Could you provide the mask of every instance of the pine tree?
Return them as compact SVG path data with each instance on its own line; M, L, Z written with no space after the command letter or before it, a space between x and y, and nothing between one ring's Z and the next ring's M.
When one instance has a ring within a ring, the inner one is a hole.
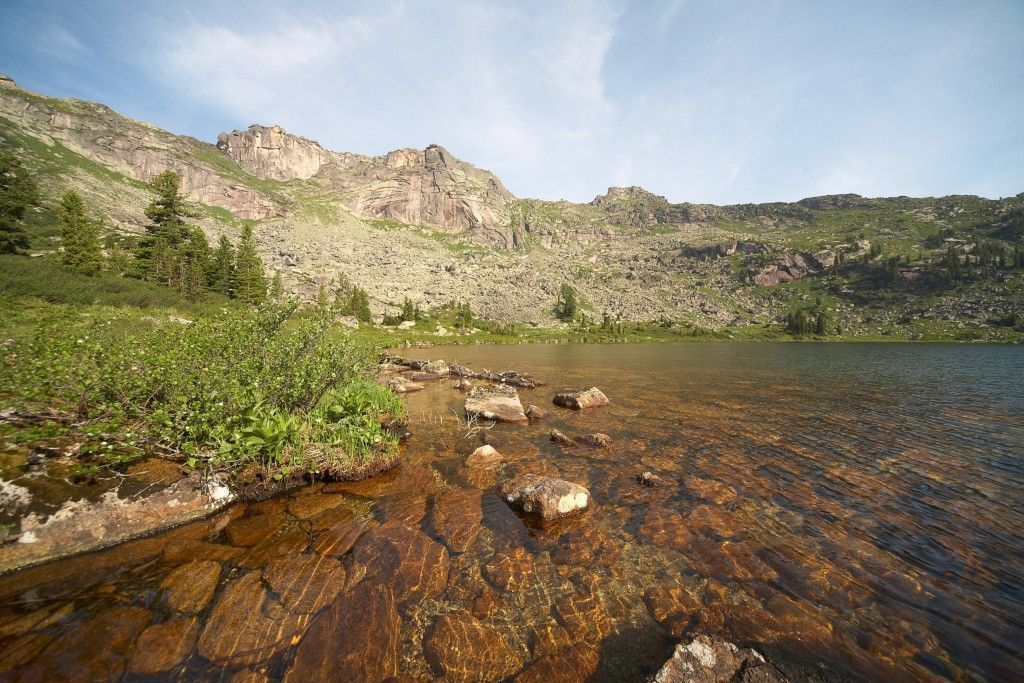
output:
M26 210L38 203L38 192L35 180L11 150L3 150L0 154L0 253L15 253L28 248L30 243L22 224Z
M240 300L253 305L258 305L266 300L267 286L263 263L258 253L251 226L247 225L243 227L237 250L235 268L235 295Z
M556 303L556 316L564 321L571 321L575 319L578 309L578 296L576 290L566 282L561 285L559 296Z
M222 235L220 238L212 259L211 274L209 285L211 290L226 296L233 296L232 284L235 256L234 251L227 237Z
M61 259L65 266L74 271L87 275L93 275L99 272L102 266L102 252L98 234L98 225L86 215L85 205L81 197L73 190L68 189L62 197L60 207L61 238L63 249Z
M139 241L136 256L141 266L143 275L171 285L180 279L176 276L166 277L167 265L174 272L180 272L180 266L177 262L177 253L182 244L189 239L193 229L184 220L192 215L185 206L185 199L180 193L180 177L174 171L165 171L157 176L151 181L150 186L157 196L145 210L145 214L150 220L150 224L146 226L146 236ZM160 261L155 257L158 250L160 251Z
M472 327L474 318L469 302L466 301L459 304L456 310L454 322L457 329L467 329Z
M280 301L284 295L284 291L282 279L280 271L275 269L273 278L271 282L269 294L270 298L275 301Z
M334 292L335 300L335 306L340 309L347 311L350 306L353 287L351 282L347 276L343 273L339 273L335 280L335 288ZM344 314L351 314L347 312Z
M372 321L372 313L369 307L369 300L367 292L359 287L353 287L347 304L341 307L341 313L354 316L361 322L368 323Z
M405 298L400 316L402 321L415 321L417 318L417 312L412 302L409 298Z

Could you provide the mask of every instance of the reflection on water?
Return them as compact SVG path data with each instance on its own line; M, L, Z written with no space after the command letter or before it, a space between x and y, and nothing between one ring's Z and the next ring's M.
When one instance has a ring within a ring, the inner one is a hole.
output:
M652 673L678 637L700 630L759 645L795 662L822 661L845 676L888 680L948 678L1012 679L1021 676L1024 622L1024 351L1014 347L894 345L708 345L478 347L422 351L422 355L494 370L517 369L547 380L550 385L521 393L523 402L548 407L559 389L600 386L614 402L607 408L578 413L552 408L548 420L528 426L496 426L485 434L505 458L498 465L470 466L465 460L481 439L458 422L462 397L446 380L408 397L413 435L401 468L365 482L310 487L278 499L230 509L214 518L104 552L32 569L0 579L0 671L6 680L158 678L195 680L373 680L390 676L541 680L630 680ZM518 472L550 473L588 486L596 504L583 517L543 530L527 528L492 491L496 483ZM546 438L551 427L572 434L603 432L614 439L611 449L560 449ZM635 480L643 470L659 474L669 485L648 489Z

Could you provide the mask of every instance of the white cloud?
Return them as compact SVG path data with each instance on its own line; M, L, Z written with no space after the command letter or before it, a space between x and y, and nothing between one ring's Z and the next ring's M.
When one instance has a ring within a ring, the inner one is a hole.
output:
M33 42L33 47L38 51L47 55L61 59L69 59L83 55L88 51L75 35L61 25L54 23L50 23L43 28L38 36Z

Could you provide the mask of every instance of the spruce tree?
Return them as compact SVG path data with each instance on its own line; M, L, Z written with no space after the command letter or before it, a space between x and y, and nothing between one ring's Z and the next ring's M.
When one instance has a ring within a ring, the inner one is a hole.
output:
M409 298L405 298L400 316L402 321L414 321L417 317L417 313L412 302Z
M346 313L352 315L362 322L367 323L372 321L372 313L369 307L369 300L367 292L359 287L353 287L347 308Z
M180 194L180 177L174 171L165 171L157 176L151 181L150 186L157 196L145 210L145 214L150 220L150 224L146 226L146 235L139 241L136 256L140 264L143 275L170 285L175 284L180 278L176 275L167 276L167 272L180 273L180 266L177 262L178 252L182 244L188 240L193 230L184 220L193 215L186 209L184 197ZM160 258L156 259L158 251Z
M235 256L234 251L227 237L222 235L212 258L211 275L209 282L210 289L225 296L233 296L232 285Z
M61 238L63 249L61 258L64 265L75 272L87 275L93 275L99 272L102 266L102 252L98 234L98 225L86 215L85 205L79 194L69 188L62 197L60 207Z
M38 203L38 192L36 182L17 157L9 150L2 150L0 154L0 253L16 253L29 247L30 242L22 224L26 210Z
M572 286L567 283L563 283L556 304L556 316L564 321L571 321L575 319L578 309L578 296L576 290Z
M240 300L253 305L259 305L265 301L267 292L267 285L263 263L259 255L251 226L244 225L237 249L235 268L235 295Z
M281 273L279 270L275 269L273 278L270 285L269 295L272 300L277 301L282 299L284 295L284 291Z

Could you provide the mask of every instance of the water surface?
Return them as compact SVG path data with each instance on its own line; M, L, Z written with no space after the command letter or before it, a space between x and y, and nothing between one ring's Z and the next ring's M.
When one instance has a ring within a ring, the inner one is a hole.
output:
M685 344L681 345L460 347L407 351L409 357L440 358L482 370L519 369L549 383L520 397L549 410L549 419L526 426L464 424L461 395L447 379L408 397L411 432L402 467L366 482L310 487L270 501L238 506L205 521L113 549L0 578L0 677L28 680L80 677L197 680L293 679L462 676L629 680L653 673L679 637L703 630L759 646L782 659L811 667L819 661L844 677L881 680L1014 679L1024 670L1024 348L1003 346L863 344ZM522 471L553 474L588 486L596 503L585 516L545 529L529 528L494 493L495 483ZM613 405L576 414L550 405L555 391L593 385L605 390ZM614 439L609 450L561 449L547 439L552 427L570 434L602 432ZM486 468L465 463L483 435L505 456L501 466ZM647 470L662 476L667 486L645 489L634 477Z

